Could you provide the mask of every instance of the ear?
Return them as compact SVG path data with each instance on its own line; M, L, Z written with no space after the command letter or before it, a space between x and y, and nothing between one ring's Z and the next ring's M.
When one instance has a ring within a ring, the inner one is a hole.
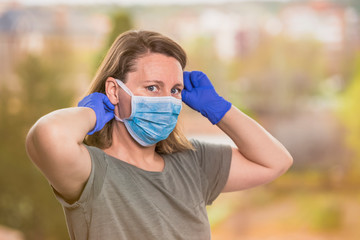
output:
M118 89L118 85L116 81L113 77L108 77L105 83L105 91L107 96L112 104L115 105L119 102Z

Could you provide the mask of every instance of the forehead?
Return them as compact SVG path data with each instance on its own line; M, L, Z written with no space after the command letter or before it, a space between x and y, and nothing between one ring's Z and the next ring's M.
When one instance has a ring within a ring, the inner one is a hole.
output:
M175 58L166 56L162 54L152 53L144 56L140 58L136 61L136 70L133 74L145 80L167 80L165 79L174 80L182 80L182 69L181 65Z

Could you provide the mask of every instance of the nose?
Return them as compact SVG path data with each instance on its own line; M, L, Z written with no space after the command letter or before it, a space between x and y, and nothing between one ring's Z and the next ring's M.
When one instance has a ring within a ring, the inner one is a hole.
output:
M171 92L171 88L170 90L167 89L163 94L163 96L167 97L168 96L172 96Z
M172 89L170 88L164 88L164 91L161 91L161 92L160 96L165 97L172 96Z

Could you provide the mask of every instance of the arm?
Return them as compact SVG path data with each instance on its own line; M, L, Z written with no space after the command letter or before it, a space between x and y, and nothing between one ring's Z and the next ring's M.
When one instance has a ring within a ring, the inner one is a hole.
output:
M192 108L198 111L228 135L235 143L237 147L232 150L232 155L230 171L227 183L222 192L231 191L236 191L267 183L284 173L292 165L292 158L285 148L263 128L257 123L221 97L216 92L210 81L204 73L195 71L193 72L184 72L184 89L182 93L183 101Z
M33 162L42 172L54 188L68 201L74 201L79 197L84 186L91 172L91 161L90 156L86 148L82 142L87 133L91 130L100 130L106 122L101 127L97 118L101 116L93 105L87 103L97 100L104 110L103 100L96 98L89 101L90 96L96 95L90 95L84 98L86 104L79 104L87 107L70 108L58 110L44 116L38 120L30 130L26 139L26 147L28 155Z
M26 146L29 157L33 162L42 172L51 184L65 199L70 201L74 200L79 196L91 170L91 164L90 157L85 147L82 142L88 131L92 129L95 124L96 118L94 112L89 108L69 108L55 111L39 119L30 130L27 136L26 142Z
M262 127L252 119L233 106L225 115L217 125L225 133L233 140L237 147L232 149L232 157L230 171L228 180L222 192L236 191L249 188L270 182L281 175L286 172L288 168L292 165L292 157L280 142L279 142Z

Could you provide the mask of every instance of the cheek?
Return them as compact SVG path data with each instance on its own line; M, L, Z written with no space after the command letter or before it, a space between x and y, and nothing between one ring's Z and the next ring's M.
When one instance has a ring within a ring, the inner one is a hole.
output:
M182 98L181 93L180 93L173 95L174 97L181 100Z
M119 101L115 110L115 114L116 112L120 118L125 119L123 118L128 118L131 114L131 98L125 91L121 90L119 92L118 99Z

